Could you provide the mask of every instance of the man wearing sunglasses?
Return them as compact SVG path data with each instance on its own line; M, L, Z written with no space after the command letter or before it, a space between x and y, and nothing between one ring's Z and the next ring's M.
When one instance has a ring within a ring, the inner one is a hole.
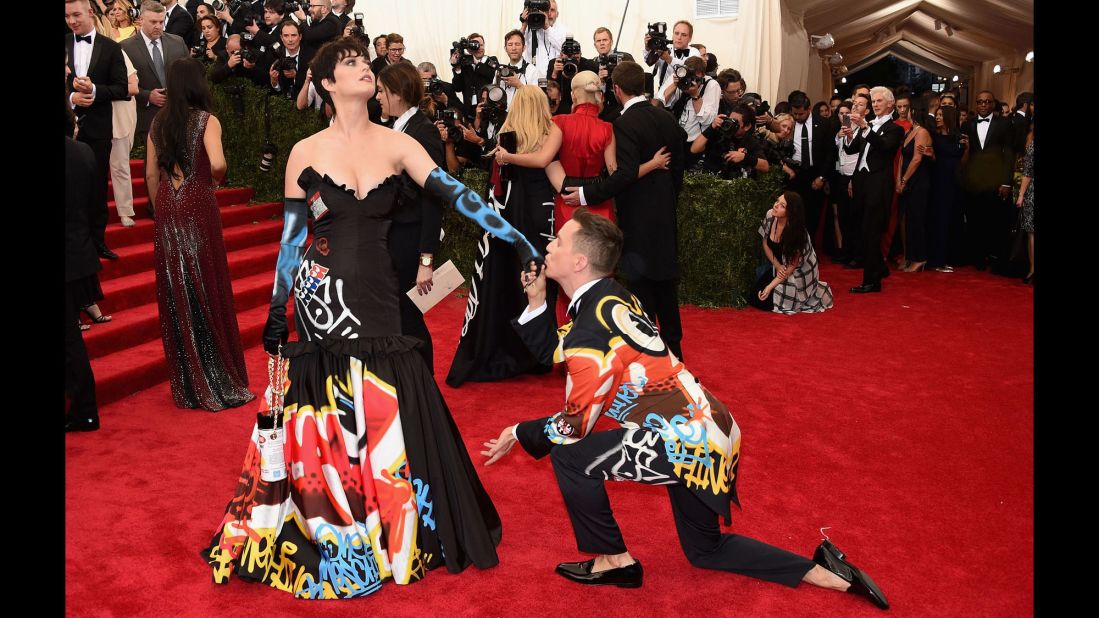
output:
M1014 159L1010 121L999 114L994 93L982 90L976 97L976 114L969 119L963 129L968 151L968 160L964 167L962 184L965 195L966 235L970 257L978 270L984 270L991 258L1006 258L1009 247L1009 229L1016 210L1010 201Z

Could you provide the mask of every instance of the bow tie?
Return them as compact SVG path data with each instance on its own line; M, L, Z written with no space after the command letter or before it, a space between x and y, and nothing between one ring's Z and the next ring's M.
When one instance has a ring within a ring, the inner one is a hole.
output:
M977 121L978 124L984 122L990 122L990 119L991 117L987 118L978 118Z
M675 49L674 52L676 58L686 58L689 54L690 49Z
M75 35L76 42L84 42L92 45L92 36L89 34L83 36Z

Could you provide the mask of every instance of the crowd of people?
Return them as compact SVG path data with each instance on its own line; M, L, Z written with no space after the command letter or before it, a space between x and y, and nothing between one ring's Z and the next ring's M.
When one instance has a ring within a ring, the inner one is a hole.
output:
M233 573L284 588L289 580L248 569L242 552L278 554L287 543L299 549L295 595L311 597L368 595L387 578L409 584L433 567L493 566L501 527L434 381L434 349L421 312L404 291L431 292L444 208L452 206L484 227L458 346L445 380L452 386L547 371L565 361L570 378L565 412L507 428L485 451L492 464L518 442L536 458L551 453L581 548L601 558L559 565L558 574L577 582L639 587L642 575L598 496L604 478L678 483L677 452L708 450L728 481L711 496L671 493L691 563L796 585L800 581L861 594L888 608L880 589L826 541L811 561L743 537L719 534L717 519L734 499L737 427L730 413L686 371L679 311L676 205L686 170L732 180L781 170L785 186L759 227L761 263L749 303L777 313L821 312L833 307L832 287L820 280L817 250L864 274L852 293L880 292L892 258L904 272L1002 260L1013 216L1029 236L1029 281L1033 280L1033 95L1023 92L1005 117L990 91L978 93L973 117L964 118L956 96L859 85L850 97L815 102L798 90L773 107L693 38L692 23L650 24L639 57L617 51L609 28L594 30L590 58L561 22L556 0L525 2L518 26L496 43L505 53L492 57L478 32L458 38L450 53L453 82L440 81L435 63L410 61L399 32L370 37L353 0L189 2L67 0L67 112L77 137L67 154L87 188L71 230L74 264L67 272L75 400L65 430L88 431L99 427L80 331L80 308L96 322L109 320L95 304L102 296L88 255L119 259L104 243L107 178L111 179L122 226L134 226L128 159L134 141L147 145L146 177L155 221L157 296L173 395L178 406L219 411L251 401L213 190L226 173L219 120L209 112L209 84L239 77L328 118L329 127L295 145L285 171L285 219L263 347L289 364L261 400L268 414L314 414L315 425L343 428L327 438L339 446L320 456L312 434L286 438L295 493L257 495L260 441L253 435L240 489L206 555L219 582ZM615 397L658 396L647 380L690 393L700 412L685 421L673 405L642 427L607 412L630 429L589 435L600 408L615 411ZM636 448L661 441L669 456L645 478L594 468L612 443ZM324 527L356 537L357 586L322 586L334 537ZM492 185L484 199L453 178L466 166L487 169ZM369 466L349 440L392 422L400 400L400 423L370 439ZM422 517L425 495L405 491L413 481L436 488L434 518ZM298 341L288 342L286 307L293 291ZM299 473L324 466L341 474L321 481ZM713 438L688 444L679 422ZM369 396L349 384L327 391L345 376L359 377ZM242 529L271 531L262 545L239 534ZM1012 202L1013 171L1021 165L1023 186ZM617 369L605 375L596 355ZM382 491L365 513L363 501Z

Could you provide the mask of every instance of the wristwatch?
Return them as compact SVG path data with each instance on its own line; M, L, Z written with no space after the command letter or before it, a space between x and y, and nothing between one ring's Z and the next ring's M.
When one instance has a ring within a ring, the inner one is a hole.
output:
M429 254L420 254L420 265L426 267L431 267L433 264L433 256Z

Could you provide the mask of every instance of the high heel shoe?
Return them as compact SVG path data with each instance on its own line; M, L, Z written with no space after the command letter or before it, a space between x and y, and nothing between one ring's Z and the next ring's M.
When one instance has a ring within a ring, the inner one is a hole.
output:
M903 269L905 273L906 272L920 272L924 270L926 264L926 260L921 262L909 262L907 267Z
M1029 284L1033 282L1034 278L1034 274L1033 272L1023 277L1023 280L1022 278L1024 284Z
M93 315L89 310L92 305L87 306L89 307L84 307L80 310L87 315L95 323L105 323L113 321L113 317L109 315L105 315L100 311L98 316Z
M837 547L828 540L823 540L815 551L813 559L815 563L832 572L850 584L847 592L865 596L879 608L888 610L890 606L879 587L874 583L872 579L853 565L846 561L845 556Z

